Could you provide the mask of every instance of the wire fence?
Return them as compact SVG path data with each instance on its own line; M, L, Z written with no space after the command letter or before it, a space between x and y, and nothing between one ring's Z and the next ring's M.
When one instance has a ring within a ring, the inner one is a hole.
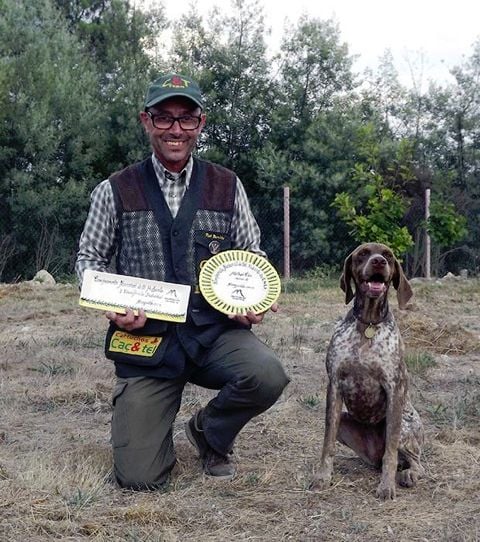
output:
M332 224L329 220L313 223L311 218L306 218L300 207L295 205L295 201L291 201L288 193L280 191L273 202L271 196L255 196L250 198L251 207L259 225L262 235L262 248L267 254L269 259L283 277L287 279L291 276L297 276L320 267L340 270L344 258L354 246L355 242L349 234L346 226L340 223Z
M359 243L351 234L348 227L336 218L331 218L315 224L306 224L305 218L295 201L287 197L289 206L282 205L286 194L278 193L278 204L272 205L271 198L259 197L250 198L252 208L262 232L262 248L266 251L269 258L283 277L287 278L321 270L325 273L340 272L345 258ZM422 223L412 227L413 248L406 254L396 255L401 258L403 268L409 278L415 277L438 278L450 273L456 276L471 277L480 275L480 250L466 243L443 250L430 242ZM289 227L285 228L286 220Z
M282 277L297 276L320 269L340 272L344 259L357 244L350 234L347 227L338 220L326 220L313 224L311 217L306 218L301 210L302 206L294 200L285 205L285 193L279 190L277 197L255 196L250 198L250 203L262 233L262 247L269 259ZM7 282L31 279L39 269L45 269L56 277L73 275L76 250L81 231L72 231L71 225L53 224L55 225L38 224L36 238L27 245L18 232L22 232L22 224L13 224L0 215L0 281ZM450 271L457 274L477 275L480 256L475 250L467 246L460 246L451 249L442 254L434 254L433 276L442 276ZM423 265L425 247L417 230L414 251L404 257L403 264L408 276L425 276ZM64 234L68 231L68 237Z

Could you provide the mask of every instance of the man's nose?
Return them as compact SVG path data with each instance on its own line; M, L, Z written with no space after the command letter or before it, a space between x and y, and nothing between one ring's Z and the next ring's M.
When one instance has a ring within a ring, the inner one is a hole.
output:
M169 131L175 134L178 134L183 133L183 130L180 125L180 121L177 119L175 119L172 126L171 126Z

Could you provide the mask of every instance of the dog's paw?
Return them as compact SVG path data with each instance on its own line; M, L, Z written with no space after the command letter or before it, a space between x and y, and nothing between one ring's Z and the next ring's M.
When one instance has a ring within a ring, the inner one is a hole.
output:
M410 488L415 486L423 472L410 468L399 472L397 475L397 481L400 486Z
M396 492L395 483L387 482L382 480L378 486L376 492L376 496L381 500L385 501L390 500L394 500L396 496Z
M308 488L313 491L321 491L329 488L331 481L331 475L319 473L320 474L315 475Z

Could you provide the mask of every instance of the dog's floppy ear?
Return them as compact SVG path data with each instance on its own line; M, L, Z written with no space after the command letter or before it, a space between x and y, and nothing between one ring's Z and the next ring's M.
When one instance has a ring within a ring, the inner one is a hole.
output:
M404 309L407 303L413 295L412 289L407 279L399 262L395 258L394 269L394 273L392 281L394 287L397 291L397 296L398 304L400 309Z
M345 304L347 304L354 298L354 293L351 286L351 282L353 278L352 271L352 252L345 260L344 265L343 272L340 278L340 285L341 289L345 292Z

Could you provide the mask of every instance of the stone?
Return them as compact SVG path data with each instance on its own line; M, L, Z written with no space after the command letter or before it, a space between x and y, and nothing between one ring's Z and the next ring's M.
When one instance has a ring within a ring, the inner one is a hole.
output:
M54 285L56 284L56 282L52 275L47 271L42 269L42 270L38 271L35 276L34 275L33 281L43 284Z

